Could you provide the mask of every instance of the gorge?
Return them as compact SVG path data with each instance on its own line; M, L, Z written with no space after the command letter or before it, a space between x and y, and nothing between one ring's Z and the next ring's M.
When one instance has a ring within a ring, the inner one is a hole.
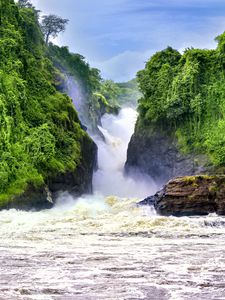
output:
M224 166L225 162L224 113L225 104L224 73L225 33L217 37L218 45L215 50L186 49L182 54L170 47L153 55L146 64L145 69L139 72L137 78L125 83L116 83L111 80L103 80L99 70L91 67L82 55L70 52L69 48L45 42L37 10L27 1L0 0L0 250L0 299L9 300L64 300L69 299L110 300L176 300L223 299L225 259L224 255L225 239L225 187Z
M5 299L76 299L149 299L197 299L211 299L212 295L219 298L223 290L223 277L225 262L222 254L224 246L224 218L213 214L207 216L185 217L177 218L157 215L153 207L137 206L137 201L149 194L153 194L157 190L157 186L147 177L129 178L122 173L123 165L125 161L127 144L132 133L137 115L132 108L124 108L117 116L107 115L103 116L101 130L105 136L105 142L98 137L96 141L99 148L99 168L94 177L94 195L86 195L76 198L65 192L59 196L53 208L39 211L6 210L0 211L0 227L1 245L0 266L1 274L6 274L0 278L0 295Z

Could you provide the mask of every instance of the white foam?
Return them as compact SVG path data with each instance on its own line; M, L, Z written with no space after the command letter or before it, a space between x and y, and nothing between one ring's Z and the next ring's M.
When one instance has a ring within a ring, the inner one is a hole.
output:
M157 189L157 186L149 176L138 173L128 177L124 175L124 165L126 160L128 144L133 133L137 116L137 112L132 108L123 108L120 112L118 116L115 116L107 114L102 117L102 127L99 127L105 138L105 142L101 140L97 139L96 142L98 146L98 156L99 170L95 173L93 182L94 186L94 190L106 196L110 195L114 195L122 197L132 197L143 198L155 193Z

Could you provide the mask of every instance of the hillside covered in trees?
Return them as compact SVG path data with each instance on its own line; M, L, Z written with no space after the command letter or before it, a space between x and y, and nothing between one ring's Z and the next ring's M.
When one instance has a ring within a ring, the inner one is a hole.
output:
M18 6L13 0L1 0L0 5L0 179L0 207L17 200L16 197L22 197L27 191L39 193L39 202L44 197L50 187L53 192L63 187L63 181L68 191L73 187L74 192L83 192L91 190L92 174L96 156L96 146L82 128L71 99L66 95L57 90L58 79L60 72L54 65L48 54L48 47L45 43L38 19L38 12L30 5ZM82 59L77 58L77 71L80 75L79 63ZM79 175L75 176L78 171Z
M51 38L56 36L63 31L69 20L53 15L39 17L39 13L29 0L1 0L0 5L0 161L0 207L9 207L14 206L19 202L29 206L30 199L34 196L39 206L46 197L51 205L52 198L60 190L66 190L76 194L91 191L93 170L96 164L97 148L87 133L100 134L98 127L101 123L101 118L104 113L118 113L120 106L124 104L124 99L120 101L120 97L136 92L137 88L136 84L129 86L121 86L110 80L103 80L98 69L91 67L82 55L70 52L68 47L60 47L50 42ZM73 100L66 95L72 96Z
M163 182L173 176L190 174L216 168L217 172L223 172L225 164L225 45L225 33L216 38L218 45L215 50L197 49L191 48L184 51L183 55L170 47L153 55L146 65L145 69L139 72L137 76L139 85L143 96L139 101L138 109L140 114L137 122L136 129L128 150L128 156L127 167L139 167L151 175L156 171L156 179L161 173L165 172ZM144 166L143 156L148 162Z
M71 53L67 47L60 47L51 43L48 46L48 57L59 71L56 82L56 88L74 98L74 104L79 113L82 123L93 133L99 132L97 127L101 122L101 116L105 113L117 113L121 104L119 100L119 95L122 91L117 84L110 80L103 80L99 70L95 68L91 68L82 55L75 53Z

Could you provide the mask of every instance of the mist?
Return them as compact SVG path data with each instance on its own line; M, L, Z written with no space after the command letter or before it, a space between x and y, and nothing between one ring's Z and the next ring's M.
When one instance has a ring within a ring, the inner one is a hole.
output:
M73 78L75 77L68 74L64 72L64 75L66 79L64 89L68 95L73 101L73 103L78 114L80 120L82 124L90 130L91 127L88 112L88 99L81 82L77 79Z
M154 194L157 190L157 186L149 176L136 172L129 174L129 176L125 175L124 170L124 166L126 159L128 144L133 133L137 117L137 113L134 108L126 107L127 108L122 108L118 116L106 114L102 117L102 127L98 126L105 138L105 142L99 139L95 140L98 146L98 163L99 169L94 175L93 184L94 192L100 193L106 196L114 195L120 197L129 197L142 198Z
M123 107L120 111L118 115L106 114L101 118L101 126L97 126L101 135L94 134L91 130L92 126L88 113L88 100L80 82L72 77L73 76L66 75L67 79L65 89L72 99L82 124L86 127L89 134L98 146L98 170L94 173L93 180L93 192L100 197L114 196L126 198L136 198L141 199L153 194L157 191L158 187L151 177L136 170L125 175L124 166L126 161L128 144L134 131L135 125L138 115L135 109L135 105L131 102L128 107Z

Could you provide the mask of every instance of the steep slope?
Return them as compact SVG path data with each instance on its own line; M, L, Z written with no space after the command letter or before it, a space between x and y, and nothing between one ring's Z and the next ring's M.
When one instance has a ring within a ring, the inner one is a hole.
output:
M73 102L77 110L82 123L88 130L90 132L95 134L100 133L98 129L98 125L101 125L101 118L103 114L108 113L118 114L119 106L115 98L115 90L118 88L116 84L109 80L103 81L100 75L100 71L95 68L91 68L82 55L75 53L71 53L67 47L60 47L50 43L48 50L48 57L59 71L55 84L57 89L69 95L73 100Z
M182 56L178 51L169 47L165 50L157 53L147 62L145 69L138 73L138 81L143 96L139 101L138 109L140 114L136 126L135 133L130 142L126 167L127 172L133 168L138 168L152 176L161 183L165 183L169 178L180 175L188 175L214 171L223 173L225 164L225 88L225 33L217 37L218 45L216 50L187 49Z
M34 206L39 208L53 205L48 201L53 201L58 190L67 190L78 194L91 191L92 174L96 158L96 146L81 127L77 114L69 97L57 91L55 85L58 72L46 55L47 51L38 22L37 12L29 8L18 9L13 0L1 0L0 7L0 131L0 208L11 207L29 208Z

